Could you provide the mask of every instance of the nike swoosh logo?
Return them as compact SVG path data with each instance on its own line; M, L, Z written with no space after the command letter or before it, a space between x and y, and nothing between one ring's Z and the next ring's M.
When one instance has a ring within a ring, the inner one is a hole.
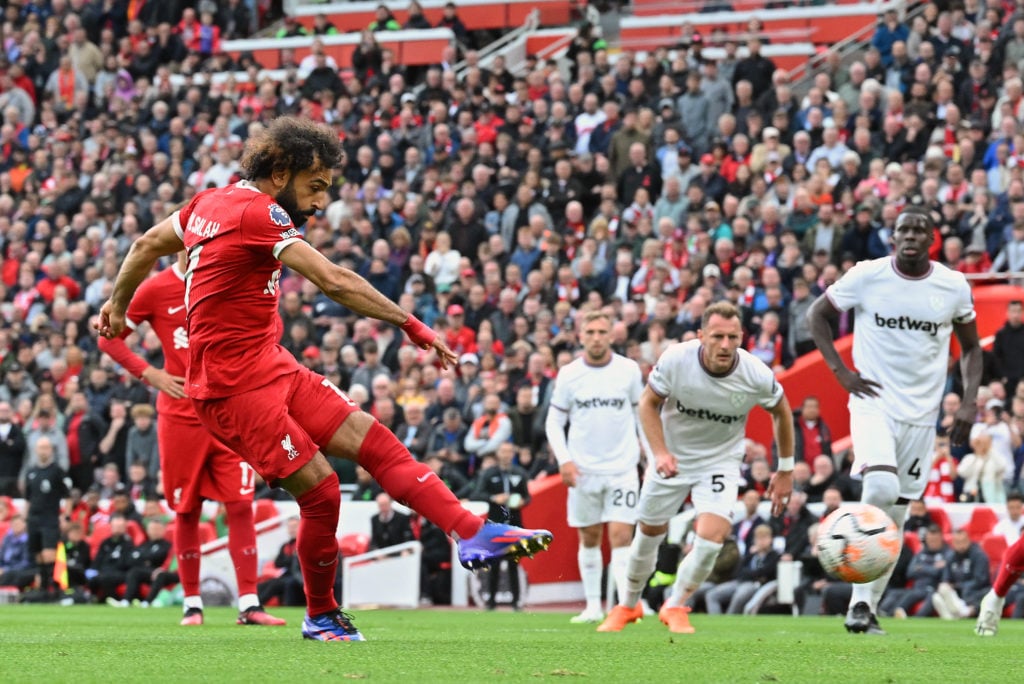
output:
M422 483L426 481L430 476L433 473L428 473L426 474L425 474L421 477L416 478L418 482Z
M241 496L242 495L248 495L254 493L254 488L240 488L239 492Z
M169 315L173 315L179 312L184 309L185 309L185 305L182 305L178 307L169 307L168 309L168 313Z
M320 561L319 560L318 565L321 567L329 567L333 565L337 562L336 559L328 562Z

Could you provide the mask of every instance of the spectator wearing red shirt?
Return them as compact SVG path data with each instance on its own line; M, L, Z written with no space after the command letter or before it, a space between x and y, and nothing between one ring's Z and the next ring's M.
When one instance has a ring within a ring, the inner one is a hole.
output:
M506 122L494 113L490 102L485 100L479 107L479 115L473 126L476 131L478 144L493 144L496 142L499 130Z
M799 410L794 411L795 435L794 455L798 461L803 461L810 465L813 473L813 466L815 458L820 455L832 456L832 440L831 431L820 415L820 403L818 398L814 396L808 396L803 401Z
M66 292L66 296L69 301L78 300L81 289L78 283L68 275L67 265L61 260L56 260L44 269L47 276L37 284L36 289L47 304L52 304L56 295L58 288L63 287Z
M446 310L449 326L446 332L446 343L456 354L475 353L477 349L475 332L469 327L464 325L464 308L458 304L450 304Z

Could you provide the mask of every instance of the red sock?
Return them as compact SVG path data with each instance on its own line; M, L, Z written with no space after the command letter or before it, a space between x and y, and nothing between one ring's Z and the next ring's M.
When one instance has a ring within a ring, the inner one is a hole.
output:
M301 518L297 541L297 552L304 582L308 614L313 616L336 610L338 606L334 596L334 585L338 560L338 545L336 536L340 507L340 494L338 476L333 473L297 499Z
M389 430L376 421L366 435L360 447L358 461L392 498L410 507L449 534L454 533L464 540L477 534L484 522L465 509L440 478L436 477L428 466L414 460L408 451Z
M228 547L235 569L239 596L257 593L258 559L252 504L247 501L237 501L225 504L229 531Z
M201 512L200 508L186 513L178 513L176 517L174 539L178 562L178 572L185 596L200 596L200 561L201 557L199 527Z
M1010 589L1017 581L1024 572L1024 537L1022 537L1008 548L1003 557L997 577L993 585L993 589L997 596L1005 597Z

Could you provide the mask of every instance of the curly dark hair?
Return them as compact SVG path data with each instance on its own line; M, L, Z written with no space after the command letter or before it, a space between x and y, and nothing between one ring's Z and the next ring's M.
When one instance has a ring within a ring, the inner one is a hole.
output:
M274 171L285 170L294 174L313 169L329 169L339 166L343 157L343 150L336 133L329 128L307 119L292 117L278 117L268 127L248 141L240 163L242 175L249 180L268 179Z

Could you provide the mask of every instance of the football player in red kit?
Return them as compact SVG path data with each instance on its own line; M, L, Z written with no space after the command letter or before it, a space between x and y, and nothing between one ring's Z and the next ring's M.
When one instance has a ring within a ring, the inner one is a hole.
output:
M486 521L470 513L427 465L415 461L399 440L327 379L303 367L280 345L281 323L278 313L278 284L283 266L305 277L328 296L360 315L376 318L400 327L419 348L430 350L443 368L457 358L435 332L399 307L354 272L334 264L303 240L298 228L327 204L333 169L342 162L342 150L335 132L308 120L282 116L248 141L240 164L246 181L198 193L186 206L136 240L121 267L110 299L103 307L96 328L108 339L122 334L130 300L159 258L187 248L186 296L189 348L185 388L202 423L214 436L248 461L270 485L283 487L298 500L301 521L297 545L307 602L302 636L323 641L363 641L363 636L334 600L333 587L338 555L336 539L340 502L339 480L324 455L357 461L394 499L404 502L458 540L461 562L469 568L538 552L550 544L552 533Z
M251 466L215 439L199 420L183 388L188 346L185 306L185 254L182 250L176 264L143 282L128 308L124 333L118 339L99 338L99 348L127 370L159 390L157 431L164 493L176 513L174 540L180 578L185 595L183 625L203 624L203 607L200 592L200 544L199 525L203 498L222 502L226 508L229 531L229 552L235 568L239 594L239 624L284 625L285 621L267 614L257 598L258 559L252 506L255 472ZM122 339L144 322L148 322L161 343L164 357L164 370L157 369L132 352Z

